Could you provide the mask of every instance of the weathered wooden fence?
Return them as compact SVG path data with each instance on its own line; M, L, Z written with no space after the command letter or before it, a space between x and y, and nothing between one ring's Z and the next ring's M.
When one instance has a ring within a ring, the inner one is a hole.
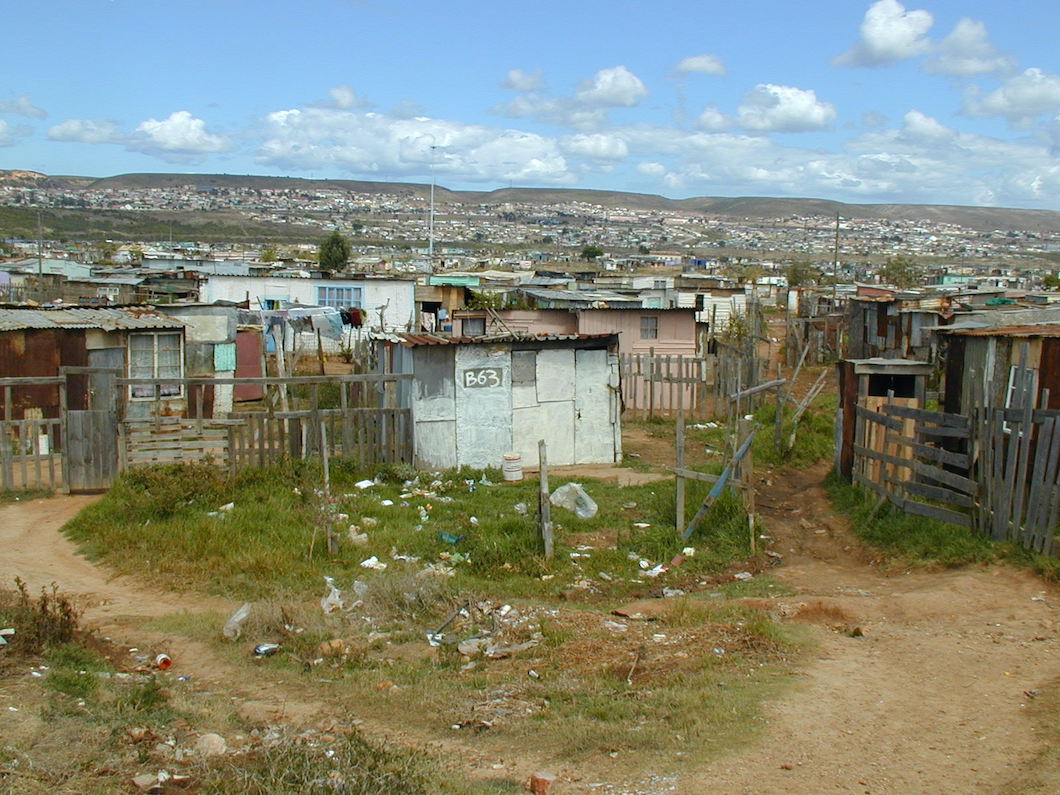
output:
M644 354L620 354L619 359L623 409L626 418L648 419L660 416L676 417L681 412L691 419L709 419L727 411L730 395L756 385L761 381L765 363L750 353L717 340L713 344L716 353L699 356Z
M413 448L410 410L397 408L399 386L410 379L410 375L384 374L333 376L272 377L249 379L185 379L167 384L181 384L190 390L203 391L249 383L260 384L264 389L263 400L220 417L202 418L202 401L185 413L193 416L166 416L165 400L160 397L160 385L148 379L116 379L119 387L148 386L154 393L151 417L125 417L121 422L121 467L183 461L211 461L234 472L249 466L264 466L284 459L320 456L325 449L329 457L345 457L361 463L412 463Z
M1008 408L984 408L975 410L973 426L977 432L980 480L983 493L979 505L978 526L995 539L1016 541L1036 552L1060 554L1056 533L1060 512L1060 411L1039 408L1049 404L1049 390L1037 391L1037 371L1024 366L1026 356L1024 352L1022 365L1013 370L1013 387Z
M49 377L0 378L0 398L3 412L0 418L0 486L5 490L57 489L63 485L62 442L65 437L65 411L56 417L44 417L50 406L65 405L66 377Z
M1040 554L1060 554L1056 531L1060 516L1060 412L1037 407L1048 403L1048 390L1038 391L1035 371L1022 367L1014 368L1014 385L1008 407L978 407L968 416L920 409L896 404L893 398L875 407L856 405L853 481L873 490L908 513L968 527L997 540L1012 540Z
M412 423L409 409L401 409L400 389L407 389L411 375L367 374L241 379L187 378L164 381L122 378L117 371L87 368L69 368L62 376L0 379L0 488L6 491L36 489L92 492L108 488L119 470L148 464L209 461L234 472L246 467L326 454L365 463L413 463ZM261 401L234 405L231 412L216 409L218 394L249 383L262 387ZM76 389L70 390L71 379L81 379ZM68 405L68 396L77 394L74 406ZM86 388L88 381L105 388Z

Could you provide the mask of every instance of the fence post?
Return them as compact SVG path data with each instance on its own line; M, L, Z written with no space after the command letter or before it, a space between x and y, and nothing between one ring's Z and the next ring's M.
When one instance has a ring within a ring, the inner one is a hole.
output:
M553 557L553 529L550 514L547 451L546 442L542 439L539 444L539 526L544 545L545 558L550 561Z
M675 492L675 525L679 531L685 527L685 479L679 472L685 468L685 418L682 406L678 414L676 430L675 467L678 471L676 475Z

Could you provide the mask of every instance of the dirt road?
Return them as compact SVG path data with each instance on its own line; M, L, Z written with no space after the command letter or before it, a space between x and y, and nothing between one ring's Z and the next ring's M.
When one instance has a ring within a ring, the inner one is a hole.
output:
M607 792L872 793L1060 792L1060 770L1045 770L1036 760L1048 743L1030 714L1035 696L1060 687L1060 590L1028 573L1003 567L905 573L877 570L841 518L832 512L821 485L824 468L762 477L759 502L774 550L785 559L772 573L797 593L764 604L780 616L809 623L817 645L800 674L800 683L767 709L767 727L755 745L696 769L659 759L656 781L621 783L621 769L563 771L583 781L613 781ZM187 610L227 610L229 603L149 591L133 580L113 578L79 556L57 529L95 497L62 497L0 506L0 542L7 577L22 576L34 589L50 582L84 597L88 621L102 626L132 628L139 619ZM199 644L195 651L210 679L224 679L224 665ZM557 792L603 791L567 780Z

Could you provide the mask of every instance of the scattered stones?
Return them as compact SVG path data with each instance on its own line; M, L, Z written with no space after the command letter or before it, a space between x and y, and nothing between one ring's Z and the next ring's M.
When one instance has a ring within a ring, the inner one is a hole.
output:
M223 755L227 749L227 745L225 739L217 733L207 733L199 737L195 747L197 752L205 757L209 757Z

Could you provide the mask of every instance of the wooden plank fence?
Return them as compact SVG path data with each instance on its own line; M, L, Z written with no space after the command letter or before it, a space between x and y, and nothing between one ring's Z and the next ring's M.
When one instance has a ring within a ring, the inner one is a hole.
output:
M1012 540L1037 553L1060 555L1056 530L1060 519L1060 411L1046 410L1050 392L1038 389L1036 373L1022 364L1014 370L1014 385L1008 407L976 407L970 417L896 405L892 397L876 410L860 405L856 406L853 479L908 513L970 528L995 540Z

